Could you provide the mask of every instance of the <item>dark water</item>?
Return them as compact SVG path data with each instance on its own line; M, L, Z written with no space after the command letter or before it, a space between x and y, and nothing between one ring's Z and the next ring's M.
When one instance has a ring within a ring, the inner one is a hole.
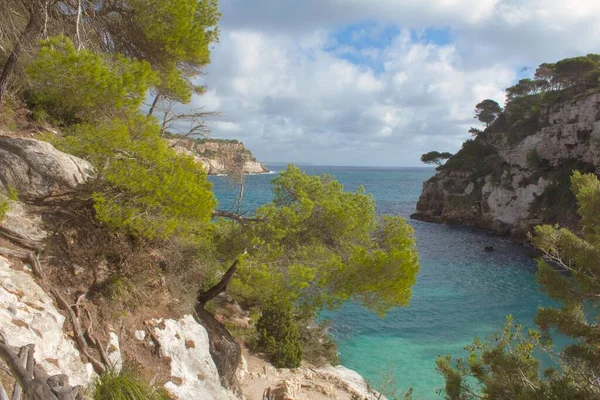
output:
M409 307L392 310L383 319L356 305L349 304L339 310L325 312L324 316L332 320L333 333L339 345L341 364L357 371L376 385L391 368L397 387L403 389L413 387L415 399L438 399L436 392L444 383L435 370L435 360L438 355L464 355L463 347L471 342L475 336L485 337L501 328L508 314L512 314L517 321L530 326L538 305L548 305L552 302L539 291L534 279L535 263L522 250L505 239L495 237L481 231L415 221L409 221L415 230L421 265ZM335 176L350 191L361 185L376 198L378 213L408 217L414 210L424 181L435 173L431 168L417 168L311 167L301 168L309 174L329 173ZM270 181L277 175L257 175L248 177L245 198L245 208L250 212L258 206L271 200ZM229 188L225 177L213 177L214 189L222 208L227 208L233 200L233 193ZM494 246L496 252L484 252L484 246Z

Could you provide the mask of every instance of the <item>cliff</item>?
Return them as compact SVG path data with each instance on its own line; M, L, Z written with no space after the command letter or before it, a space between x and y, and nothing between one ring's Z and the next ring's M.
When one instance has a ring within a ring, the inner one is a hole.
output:
M267 173L270 171L264 167L241 142L234 140L204 139L173 138L168 139L169 144L179 152L191 155L199 161L206 168L208 175L228 174L232 171L241 171L245 174L254 174Z
M461 150L438 169L438 173L423 184L423 190L412 218L433 222L442 222L484 228L502 235L510 235L517 240L524 240L526 232L536 225L542 223L559 223L568 227L577 227L578 221L574 196L570 193L569 179L573 170L598 173L600 165L600 90L594 89L577 95L562 93L551 103L517 117L506 112L476 138L466 142Z

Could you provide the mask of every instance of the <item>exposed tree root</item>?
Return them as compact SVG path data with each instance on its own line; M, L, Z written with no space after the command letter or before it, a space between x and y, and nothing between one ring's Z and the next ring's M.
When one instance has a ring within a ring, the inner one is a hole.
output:
M51 289L51 292L56 299L59 305L67 314L67 316L72 326L76 342L80 352L84 355L92 365L95 371L99 375L106 371L106 369L112 367L111 363L104 364L91 355L89 351L89 347L84 335L79 319L76 315L71 306L59 292L55 289ZM94 341L96 339L92 337Z

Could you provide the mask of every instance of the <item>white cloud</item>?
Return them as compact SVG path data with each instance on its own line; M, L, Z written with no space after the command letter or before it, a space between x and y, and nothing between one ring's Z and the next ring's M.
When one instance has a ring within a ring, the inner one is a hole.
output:
M473 124L473 106L488 97L503 103L505 88L513 83L520 68L600 49L600 1L543 0L383 0L376 2L364 0L306 0L302 2L275 0L222 0L224 17L221 41L213 50L212 63L204 79L210 91L194 103L223 113L211 126L216 137L233 137L244 141L261 160L314 162L325 164L418 165L420 154L431 149L455 151L468 136L468 127ZM392 23L403 29L398 36L382 45L357 47L338 42L333 33L341 24L355 23L371 19L380 23L373 29L357 29L349 33L349 40L371 40L382 32L378 27ZM427 27L447 28L453 40L448 44L426 43Z

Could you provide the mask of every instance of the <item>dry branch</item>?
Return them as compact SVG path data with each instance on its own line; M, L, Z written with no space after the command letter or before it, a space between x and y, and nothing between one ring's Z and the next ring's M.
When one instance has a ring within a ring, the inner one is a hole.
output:
M19 366L25 368L27 364L28 354L30 349L27 345L20 348L18 356ZM12 400L20 400L23 390L17 379L14 384Z
M213 210L212 217L219 217L231 219L236 221L242 224L253 223L262 221L262 219L258 218L248 218L236 213L228 211L217 210Z
M199 294L197 299L198 305L203 308L206 303L214 298L218 295L226 290L228 285L231 280L237 269L238 264L239 260L236 259L226 272L218 283L209 289L205 292Z
M33 358L35 347L31 344L22 347L19 351L22 359L15 355L15 348L9 345L3 333L0 331L0 359L4 361L8 366L20 388L22 389L23 398L29 400L81 400L85 399L82 392L83 388L79 386L72 387L68 385L68 378L64 375L57 375L49 377L43 370L35 367L35 362ZM7 400L6 394L0 383L0 400ZM21 389L19 389L19 393L13 394L13 398L21 399Z

